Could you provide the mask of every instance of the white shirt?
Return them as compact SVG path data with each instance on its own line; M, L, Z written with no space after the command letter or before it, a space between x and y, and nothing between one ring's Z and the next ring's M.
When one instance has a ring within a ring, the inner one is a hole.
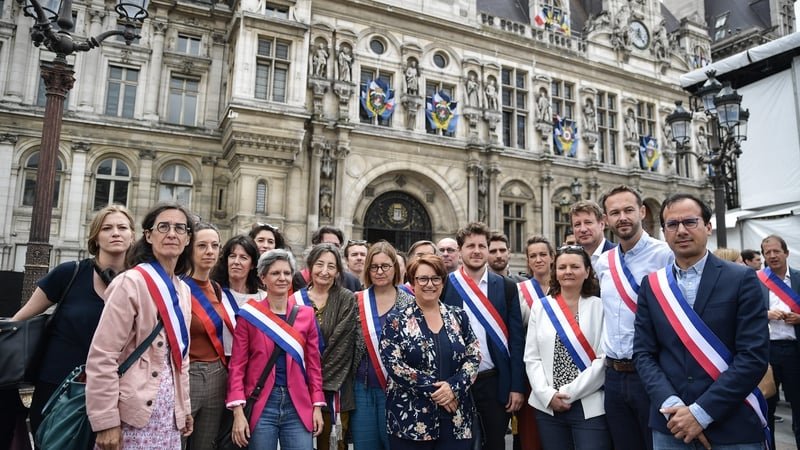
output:
M471 309L464 304L463 308L467 314L474 333L480 345L481 359L479 366L479 373L494 368L494 364L489 353L486 330L478 319L473 313ZM478 284L478 286L481 292L488 297L488 269L484 266L484 271Z
M796 340L796 336L794 326L787 324L782 320L769 320L769 326L770 340ZM776 294L769 290L769 310L778 310L784 312L791 312L791 308L778 298ZM790 272L788 266L783 281L787 286L791 287Z
M600 282L601 296L603 303L606 332L603 344L604 352L610 357L616 359L632 359L635 315L623 301L612 279L609 264L610 251L602 254L594 265ZM642 235L633 248L621 255L637 283L650 273L670 265L674 259L674 255L666 243L651 237L644 230Z
M250 298L259 301L263 300L267 296L266 292L260 289L258 290L257 294L250 294L242 293L229 289L238 306L240 306L247 302ZM230 357L232 350L232 345L233 337L232 333L228 330L227 326L223 326L223 344L225 355Z
M591 263L596 272L597 272L596 268L596 264L600 257L604 252L603 250L606 244L607 239L603 238L601 242L590 257Z

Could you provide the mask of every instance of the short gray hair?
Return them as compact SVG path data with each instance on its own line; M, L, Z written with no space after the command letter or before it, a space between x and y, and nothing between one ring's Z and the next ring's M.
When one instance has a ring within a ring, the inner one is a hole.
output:
M292 253L284 249L277 249L270 250L261 255L258 261L257 268L257 272L259 276L263 276L267 272L271 265L277 261L285 261L289 263L292 273L296 272L296 262Z

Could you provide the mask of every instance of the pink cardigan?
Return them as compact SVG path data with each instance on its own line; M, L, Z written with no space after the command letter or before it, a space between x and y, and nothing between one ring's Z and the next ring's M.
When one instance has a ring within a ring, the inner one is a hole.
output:
M148 424L158 390L162 363L168 348L166 333L163 329L140 359L120 378L117 373L118 367L153 330L158 320L157 308L140 273L134 270L129 270L117 276L107 289L105 306L89 351L86 367L87 376L86 395L87 414L94 432L118 426L123 422L134 427L141 428ZM179 430L184 427L186 416L190 414L189 383L189 360L187 352L179 372L172 362L175 393L174 405L176 426ZM191 300L189 288L183 281L173 277L183 315L188 327L191 319Z
M300 367L288 354L283 355L286 359L287 385L292 402L300 418L307 430L313 431L312 417L314 404L324 404L320 357L318 345L318 333L313 308L301 305L293 326L305 339L305 348L306 380ZM254 389L275 346L274 342L261 331L244 319L239 319L237 323L234 335L232 352L228 367L229 372L226 404L237 402L243 403ZM274 367L265 382L264 388L254 406L250 420L250 430L254 430L274 385L275 379ZM294 304L293 298L289 297L287 311L290 311ZM262 300L262 304L268 305L268 300Z

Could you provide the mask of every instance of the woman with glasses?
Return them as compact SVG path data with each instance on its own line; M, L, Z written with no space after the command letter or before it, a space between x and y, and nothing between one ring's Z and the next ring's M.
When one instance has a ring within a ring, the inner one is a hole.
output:
M536 410L536 418L543 448L547 450L578 449L611 450L611 442L605 419L603 387L605 371L602 343L604 331L602 302L598 296L599 286L588 255L581 246L566 246L558 250L551 279L550 294L533 302L530 314L524 357L528 378L533 390L528 401Z
M340 275L344 269L342 259L338 248L332 244L321 243L311 249L306 262L310 272L310 281L308 286L292 294L295 301L313 308L320 332L319 343L324 391L327 405L323 410L325 426L317 440L317 450L326 450L346 445L343 439L349 425L349 412L354 409L353 386L353 372L357 325L355 301L352 292L342 287ZM331 446L331 441L342 442Z
M173 203L164 203L156 206L146 214L142 223L143 235L135 244L128 259L131 268L115 278L106 291L107 300L86 360L86 410L93 431L97 432L96 449L178 449L181 445L181 436L191 435L193 428L189 395L189 326L191 318L191 296L189 288L177 275L192 271L193 234L191 215L184 207ZM143 354L120 378L118 372L120 364L159 326L160 332Z
M278 248L278 249L282 249L286 248L285 240L278 228L270 224L262 223L255 223L252 227L249 233L249 237L254 241L258 249L259 255L263 254L267 251Z
M415 301L403 305L399 304L389 312L380 341L382 363L388 373L389 381L386 394L386 417L391 450L419 449L466 450L472 448L472 426L474 407L469 390L477 375L480 361L480 349L466 313L461 308L444 304L440 300L447 271L441 258L433 255L425 255L413 260L407 268L407 275L412 282L416 296Z
M312 309L301 304L293 315L296 302L288 293L291 286L295 263L293 256L284 249L275 249L263 254L258 263L258 274L267 291L266 299L259 301L251 299L240 309L240 319L235 331L233 350L229 365L230 373L226 405L233 410L234 420L232 438L234 444L256 450L277 450L279 442L281 450L313 450L313 439L322 429L321 407L324 403L318 348L318 330ZM244 412L245 401L252 395L274 352L280 352L264 383L263 388L253 404L249 422Z
M388 314L396 305L403 305L413 302L413 296L397 286L402 282L396 249L386 241L380 241L370 247L366 257L365 284L367 289L356 294L360 328L356 352L358 365L356 370L354 391L355 407L350 418L353 441L355 450L389 450L388 434L386 432L385 394L387 375L384 367L380 361L379 339Z

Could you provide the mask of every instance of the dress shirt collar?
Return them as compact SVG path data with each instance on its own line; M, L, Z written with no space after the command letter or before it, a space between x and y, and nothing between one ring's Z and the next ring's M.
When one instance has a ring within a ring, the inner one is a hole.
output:
M673 262L673 266L675 270L676 276L679 279L683 278L685 275L690 274L700 276L702 276L703 271L706 264L709 253L707 249L704 256L696 263L690 267L686 270L681 269L677 264L677 262Z

